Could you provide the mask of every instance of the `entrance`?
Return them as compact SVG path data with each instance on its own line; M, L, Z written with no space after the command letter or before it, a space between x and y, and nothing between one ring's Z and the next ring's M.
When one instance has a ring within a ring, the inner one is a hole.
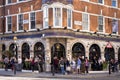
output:
M22 46L22 58L23 60L31 58L30 57L30 48L28 44L26 43L25 42Z
M27 64L26 59L28 59L30 58L30 48L28 44L29 43L24 43L22 46L22 59L23 69L30 69L30 66L28 64L26 67L26 62Z
M9 48L9 51L11 51L13 55L14 57L15 55L16 60L18 56L17 49L17 45L14 43L12 43Z
M80 56L85 58L85 50L84 46L80 43L75 43L72 48L72 57L75 58L76 58Z
M100 65L103 63L99 63L99 58L100 60L101 56L100 52L101 54L99 46L96 44L94 44L90 47L89 52L90 52L89 55L89 59L92 64L91 65L91 69L94 71L102 70L104 68Z
M61 43L57 43L53 45L51 49L51 59L52 61L55 56L60 60L61 57L66 58L65 49L65 48Z
M44 60L45 55L44 52L44 46L41 42L37 42L34 47L34 57L37 56L41 55Z
M96 44L94 44L90 47L89 52L90 52L89 55L89 60L92 61L95 57L97 60L101 58L101 56L100 52L101 54L99 46Z

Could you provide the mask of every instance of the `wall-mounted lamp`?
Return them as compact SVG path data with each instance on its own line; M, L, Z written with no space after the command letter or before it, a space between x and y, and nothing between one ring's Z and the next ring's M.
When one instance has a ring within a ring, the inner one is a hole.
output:
M79 30L81 29L77 29L77 32L81 31Z
M47 28L51 29L53 27L50 26Z
M93 34L97 34L96 30Z
M113 37L111 36L113 35L109 34L110 37Z
M67 28L65 25L64 29L66 30Z
M27 32L27 30L24 30L24 32Z
M119 36L115 36L118 38L119 38Z
M37 31L40 31L39 27L38 29L37 27Z
M12 31L12 33L15 33L15 31Z

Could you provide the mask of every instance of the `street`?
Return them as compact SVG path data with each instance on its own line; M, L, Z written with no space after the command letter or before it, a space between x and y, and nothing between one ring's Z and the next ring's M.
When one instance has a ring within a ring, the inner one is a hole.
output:
M92 76L88 74L88 76L86 75L87 76L77 75L80 77L74 77L76 76L72 77L61 77L63 76L59 77L55 77L57 76L51 77L47 77L43 76L45 77L37 76L32 76L34 77L30 76L32 77L28 76L24 77L26 76L22 77L24 76L3 76L5 75L1 76L0 75L0 80L44 80L42 79L47 80L120 80L120 73L114 73L110 75L107 74L103 76L104 75L100 74L101 76L98 76L99 74L96 74L96 76Z
M70 79L56 78L34 78L20 77L12 77L0 76L0 80L120 80L120 75L112 76L111 74L110 76L102 77L98 77L84 78L74 79Z

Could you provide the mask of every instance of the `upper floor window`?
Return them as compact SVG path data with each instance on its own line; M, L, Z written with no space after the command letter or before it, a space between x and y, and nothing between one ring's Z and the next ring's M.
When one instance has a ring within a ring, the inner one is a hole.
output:
M18 30L23 30L23 14L19 14L18 17Z
M30 15L30 29L35 29L36 24L35 13L36 12L31 12Z
M7 18L7 29L6 27L7 30L5 31L9 32L12 31L12 18L13 17L9 16Z
M54 22L55 20L54 25L56 27L62 27L62 8L54 8Z
M24 0L18 0L21 1L26 1Z
M112 5L113 7L117 7L117 0L112 0Z
M118 20L113 19L112 22L112 32L113 34L117 34L118 32Z
M82 16L82 30L84 30L88 31L89 29L89 15L85 13L83 13Z
M6 0L6 4L8 4L12 3L12 0Z
M48 28L48 7L46 5L43 9L43 24L44 28Z
M68 28L72 28L72 10L68 9L67 12L67 24Z
M104 29L103 30L104 25L103 23L104 19L103 16L98 16L98 32L105 32L103 31Z
M98 0L98 3L104 4L104 0Z

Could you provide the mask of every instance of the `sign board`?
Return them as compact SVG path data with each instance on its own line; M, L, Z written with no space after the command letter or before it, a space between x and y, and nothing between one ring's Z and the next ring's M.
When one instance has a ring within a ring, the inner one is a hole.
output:
M74 21L75 26L76 25L80 25L81 27L82 23L81 21Z
M106 48L112 48L112 45L109 41L106 46Z
M23 20L23 24L28 24L29 22L29 20Z

